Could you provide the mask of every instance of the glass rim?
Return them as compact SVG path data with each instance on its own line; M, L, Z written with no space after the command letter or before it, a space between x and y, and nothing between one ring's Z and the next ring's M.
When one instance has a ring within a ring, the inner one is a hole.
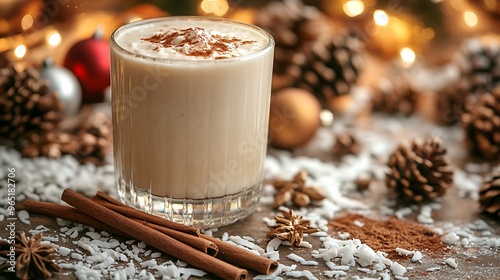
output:
M222 18L203 16L168 16L166 17L160 17L141 20L125 24L113 31L110 37L110 45L111 49L115 49L119 53L126 55L133 58L157 62L186 63L196 64L203 63L224 63L229 62L250 60L263 54L269 51L274 47L275 43L274 39L270 33L258 26L240 21ZM258 50L241 56L218 59L194 59L164 58L134 53L133 51L128 50L121 46L116 41L116 37L118 33L130 28L142 25L144 25L156 22L166 22L177 21L187 21L194 20L198 21L221 22L228 24L234 24L251 29L265 36L268 40L268 42L265 46Z

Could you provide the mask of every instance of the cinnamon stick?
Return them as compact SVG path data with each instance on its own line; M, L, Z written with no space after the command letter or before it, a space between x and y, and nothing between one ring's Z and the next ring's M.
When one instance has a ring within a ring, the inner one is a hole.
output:
M203 238L212 242L217 246L218 250L216 257L226 262L268 275L276 270L278 266L278 262L254 254L248 251L222 241L205 235L201 235ZM155 224L158 219L162 223L163 218L150 215L128 206L110 197L106 194L98 191L93 200L106 207L124 215L130 218L137 218L140 214L142 220L148 220ZM155 227L155 229L161 228L161 224L160 227ZM156 219L150 219L150 216ZM149 222L147 225L152 226Z
M64 189L62 196L62 200L83 212L105 223L114 228L118 228L125 233L138 240L140 240L153 247L174 257L182 260L192 265L217 276L223 279L246 279L247 271L234 266L197 250L187 245L164 234L117 213L81 195L70 189Z
M149 214L136 209L126 205L117 200L102 192L98 191L96 195L93 200L98 202L99 204L104 205L108 208L123 215L128 217L145 221L159 225L163 227L170 228L175 230L184 232L199 236L201 231L197 228L188 226L171 221L167 219Z
M242 267L258 272L262 274L268 275L274 272L278 267L278 262L269 259L261 256L259 256L246 250L225 242L221 240L202 234L201 237L208 240L212 241L219 248L219 252L216 257L222 260L238 266Z
M124 233L111 227L104 223L72 207L60 205L55 203L36 201L27 199L20 205L20 209L24 209L32 213L36 213L63 219L82 224L103 230L113 234L130 237ZM215 257L218 252L218 247L211 241L183 232L178 231L147 222L138 220L137 221L147 226L157 230L196 249Z
M113 228L102 222L92 217L87 215L76 209L72 207L57 204L48 202L37 201L28 199L25 199L18 207L23 208L29 212L41 214L58 218L82 224L103 230L110 233L119 235L124 236L128 236L122 232L118 229Z
M184 232L178 231L168 228L152 223L140 220L133 219L136 221L151 228L163 233L190 246L196 249L212 256L216 256L218 253L218 248L213 241L192 235Z

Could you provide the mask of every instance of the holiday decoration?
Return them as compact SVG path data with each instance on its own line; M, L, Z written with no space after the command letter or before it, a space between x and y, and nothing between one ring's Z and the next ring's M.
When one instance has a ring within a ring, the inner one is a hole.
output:
M274 205L275 208L286 204L291 201L298 206L302 207L310 204L311 202L323 200L325 197L320 188L306 186L305 183L308 177L307 172L303 170L296 174L292 181L280 180L273 181L273 185L277 192L275 196L275 200Z
M367 48L387 58L391 58L400 55L403 49L408 48L413 52L421 43L416 41L423 38L416 34L421 33L424 28L417 18L408 13L391 14L383 10L375 10L373 14L374 23L369 31L368 35L372 39L367 41Z
M74 116L78 113L81 104L82 96L80 85L78 81L71 71L62 67L58 67L54 65L52 59L49 58L44 61L40 74L42 78L49 81L49 88L55 93L62 104L65 115L69 117Z
M467 100L464 113L461 118L462 124L465 134L465 140L470 151L479 156L486 159L490 159L494 160L500 158L500 86L496 86L491 92L487 92L476 98L472 97Z
M471 94L469 90L469 83L463 79L459 81L455 81L446 86L436 93L435 112L435 119L437 123L444 125L452 125L460 121L461 116L464 112L465 108L464 107L467 96Z
M104 163L107 156L111 149L112 134L110 117L102 113L93 113L81 124L77 131L72 133L57 131L41 133L40 134L34 133L30 135L21 143L21 152L24 157L41 157L56 158L68 154L73 156L82 163L86 163L90 162L96 165L100 165Z
M44 279L52 277L52 272L57 272L62 269L54 262L52 260L56 257L55 252L55 246L48 244L42 244L43 233L38 233L33 235L28 239L23 231L16 232L15 239L11 239L13 242L6 240L0 240L0 256L6 259L10 259L11 252L15 252L15 276L19 279Z
M40 78L40 74L34 68L28 67L22 71L18 71L13 64L4 68L0 69L0 131L1 137L14 141L26 136L31 133L36 132L40 132L51 131L57 128L60 117L61 106L56 95L48 87L47 82Z
M32 158L37 157L41 157L56 158L60 157L64 154L76 154L80 146L79 139L70 134L62 132L47 132L42 134L37 134L35 133L29 136L26 141L22 144L21 152L23 156Z
M387 187L398 195L401 199L413 202L419 202L429 200L433 200L438 197L443 196L450 187L453 179L453 172L446 156L446 148L443 147L439 139L429 138L424 140L420 139L414 140L410 143L401 144L390 157L388 163L390 170L386 175L386 181Z
M106 155L110 152L112 143L112 128L111 119L106 115L102 113L95 113L89 117L87 121L83 124L82 128L78 131L77 136L80 142L80 147L75 156L83 163L91 162L97 165L101 164L105 161Z
M276 237L282 240L289 241L292 247L299 246L303 239L303 235L320 231L318 229L310 226L310 221L303 220L301 215L296 215L294 211L291 209L288 211L280 211L283 216L274 216L277 226L269 227L271 231L266 235L269 237Z
M290 76L293 81L295 86L305 89L315 94L325 108L331 107L332 98L349 93L351 88L357 81L359 72L363 64L362 54L363 44L360 38L355 33L339 32L331 37L316 41L304 47L304 51L295 53L292 59L292 64L287 68L286 75Z
M72 71L78 79L81 85L83 92L83 102L101 102L104 97L104 91L110 84L110 66L109 43L102 39L101 31L97 30L92 38L86 39L78 42L69 49L64 61L64 66Z
M482 184L479 194L480 195L479 200L480 206L483 212L493 215L495 215L500 219L500 171L496 171L496 173L489 174Z
M461 68L463 77L469 82L471 92L481 92L485 90L491 90L492 87L500 83L500 40L499 38L488 36L490 37L483 37L466 40L462 45L460 52L457 54L456 61Z
M291 86L296 82L287 73L292 57L297 53L303 51L304 46L316 41L320 38L331 33L333 28L332 25L324 14L315 7L304 5L301 0L287 0L272 2L260 9L256 16L255 24L267 30L275 39L274 73L273 82L273 90L276 90Z
M341 133L335 136L335 143L332 148L332 154L336 157L341 158L349 154L357 154L360 152L361 148L360 144L358 142L352 134L346 133Z
M297 147L306 143L312 138L319 127L321 123L320 118L321 106L316 98L309 92L305 90L296 88L287 88L279 91L273 94L271 100L271 104L269 126L270 131L269 136L271 144L279 148L290 149Z
M27 31L32 31L37 28L41 28L45 22L40 21L34 26L35 19L39 19L42 15L42 8L40 4L29 0L20 0L16 1L0 1L0 38L14 34L20 34ZM0 54L2 51L0 46L0 48Z
M372 101L373 110L386 113L387 114L401 114L405 116L409 116L415 112L417 108L418 98L418 93L413 88L405 77L397 76L392 79L382 78L374 89Z
M74 20L74 18L79 16L92 14L93 13L101 13L107 10L114 10L118 11L123 10L130 7L130 2L126 1L114 0L102 0L96 1L93 5L89 5L85 0L75 0L64 2L58 0L55 2L48 0L38 4L43 6L45 13L50 15L52 20L57 20L63 22Z

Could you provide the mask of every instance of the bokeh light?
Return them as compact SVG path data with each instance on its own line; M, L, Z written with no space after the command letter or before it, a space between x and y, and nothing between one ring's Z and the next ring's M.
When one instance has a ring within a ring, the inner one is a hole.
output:
M212 14L216 16L223 16L227 13L229 9L229 5L227 1L225 0L203 0L200 5L201 8L204 13L208 14Z
M404 47L400 52L400 55L403 62L405 66L409 67L410 66L415 62L416 56L414 50L408 47Z
M478 22L478 18L477 18L476 14L470 11L465 11L463 15L464 20L466 24L468 27L472 27L476 26Z
M25 45L24 44L20 44L14 49L14 53L15 57L19 58L23 58L26 54L27 53L27 49Z
M389 18L386 12L382 10L375 10L373 14L373 18L376 24L380 26L385 26L388 24L389 20Z
M48 44L52 46L56 46L60 45L61 41L61 35L56 31L50 31L47 35L46 37Z
M359 0L350 0L343 4L343 10L346 14L347 16L351 17L355 17L363 13L365 8L363 1Z
M23 30L26 30L32 27L33 25L33 17L29 14L28 14L24 16L23 17L21 21L21 26Z

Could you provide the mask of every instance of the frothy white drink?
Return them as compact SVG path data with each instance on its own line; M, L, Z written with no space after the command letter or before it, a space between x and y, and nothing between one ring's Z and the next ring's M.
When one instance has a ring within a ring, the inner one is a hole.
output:
M160 25L152 23L142 27L128 30L116 37L118 44L124 48L134 53L157 58L186 60L191 59L195 60L206 59L210 60L244 56L262 50L268 43L263 35L258 33L241 30L241 27L236 27L232 25L223 25L209 21L203 23L203 28L201 25L193 26L189 23L183 22L179 22L173 25L169 24Z
M273 58L272 39L257 29L245 25L229 22L198 19L188 20L153 21L118 29L113 36L111 52L115 167L120 191L132 192L136 189L143 190L157 196L180 199L204 199L236 194L259 185L262 179L263 161L266 153L272 65Z

